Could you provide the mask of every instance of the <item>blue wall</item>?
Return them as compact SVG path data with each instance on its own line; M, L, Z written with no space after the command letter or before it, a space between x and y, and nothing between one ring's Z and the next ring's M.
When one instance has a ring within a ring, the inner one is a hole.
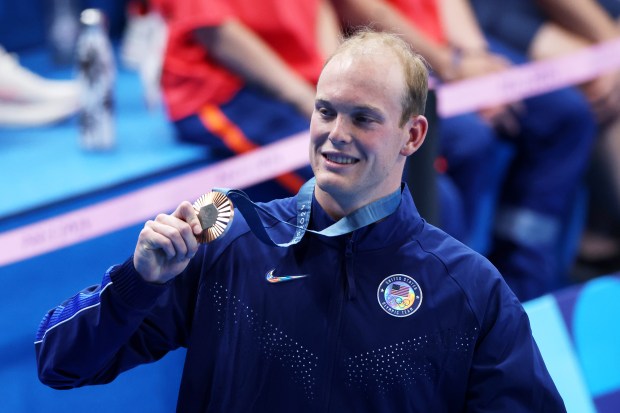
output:
M47 46L47 29L49 22L49 10L55 0L0 0L0 43L5 49L18 52L23 50ZM116 38L121 37L125 22L125 9L127 0L74 0L78 11L90 7L103 9L109 18L111 35Z

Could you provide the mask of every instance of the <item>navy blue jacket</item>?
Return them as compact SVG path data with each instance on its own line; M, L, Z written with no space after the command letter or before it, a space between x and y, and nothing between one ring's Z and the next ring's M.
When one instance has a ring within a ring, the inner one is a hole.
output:
M300 243L287 248L271 247L257 240L239 213L225 236L201 248L184 273L162 286L144 282L133 268L132 259L107 271L101 284L87 289L45 315L35 342L40 380L60 389L110 381L126 369L161 358L169 351L182 346L188 348L177 406L180 412L511 412L565 412L564 406L532 337L527 315L494 267L486 259L423 220L418 213L406 188L398 210L385 219L346 235L330 238L308 232ZM284 221L295 222L295 197L262 205ZM333 222L314 200L310 227L320 230ZM267 223L277 242L285 242L292 237L292 228L274 220Z

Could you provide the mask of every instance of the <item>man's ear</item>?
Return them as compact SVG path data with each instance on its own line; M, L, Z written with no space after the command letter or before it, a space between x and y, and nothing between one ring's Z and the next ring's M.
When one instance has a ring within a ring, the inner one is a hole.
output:
M422 115L415 116L412 116L405 126L409 134L409 138L399 153L404 156L409 156L416 152L424 142L428 128L428 120Z

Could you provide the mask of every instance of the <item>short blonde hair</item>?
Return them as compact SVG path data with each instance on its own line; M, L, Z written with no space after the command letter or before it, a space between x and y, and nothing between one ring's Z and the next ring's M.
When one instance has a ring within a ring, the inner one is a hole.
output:
M399 36L393 33L378 31L365 27L356 30L343 40L332 56L327 60L326 65L333 57L346 52L354 52L366 50L369 44L377 44L385 46L394 52L401 62L405 78L406 88L403 92L402 112L400 126L404 125L411 116L424 114L428 89L428 65L425 59L411 48L409 44Z

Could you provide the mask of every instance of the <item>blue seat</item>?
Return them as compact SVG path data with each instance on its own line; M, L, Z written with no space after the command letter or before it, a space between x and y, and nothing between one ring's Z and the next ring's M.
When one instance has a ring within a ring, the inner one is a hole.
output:
M470 218L473 225L465 244L483 255L488 255L492 247L495 216L498 205L504 179L516 154L515 147L508 141L497 141L494 146L493 155L489 160L492 164L493 173L488 175L484 193L478 199L474 216ZM568 273L573 264L586 220L588 204L588 193L586 187L582 184L578 189L570 201L571 206L566 213L561 226L560 241L557 247L556 256L558 272L553 288L558 289L564 287L568 284Z
M578 413L615 413L620 411L620 328L618 328L618 319L620 315L620 278L616 275L609 275L591 280L583 284L570 287L525 303L525 308L530 318L533 333L550 372L564 400L568 411Z

